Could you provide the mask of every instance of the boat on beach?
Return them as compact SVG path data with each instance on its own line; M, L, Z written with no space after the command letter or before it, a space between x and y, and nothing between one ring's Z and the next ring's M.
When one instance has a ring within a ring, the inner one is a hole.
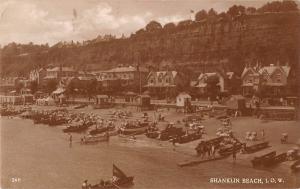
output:
M270 147L269 144L269 142L267 141L265 142L263 142L255 144L248 146L244 146L246 147L242 148L242 153L248 154L257 152L266 148Z
M271 151L273 152L270 152L261 156L257 157L253 157L255 158L251 160L252 166L255 167L263 166L265 163L266 162L271 161L275 156L276 158L276 151Z
M74 109L79 109L89 106L86 104L80 104L82 105L75 106Z
M67 128L63 129L64 134L65 133L74 132L82 132L86 131L89 127L89 125L83 124L82 125L72 126L67 126Z
M119 126L118 132L119 130L119 134L127 135L131 135L133 134L137 135L146 133L146 132L150 125L149 126L149 122L138 122L136 123L129 123L123 124L120 128Z
M144 134L146 131L148 127L149 126L142 126L144 127L129 128L125 128L123 127L119 128L119 133L125 135L129 135L136 134L134 135Z
M109 141L109 137L118 135L118 131L116 130L113 131L105 132L105 134L99 135L91 135L85 136L82 138L81 139L81 144L93 144L101 142L107 142Z
M300 159L294 162L293 163L290 167L292 171L296 172L299 171L300 171Z
M114 126L107 126L109 127L104 126L102 127L97 127L97 128L90 131L89 132L90 135L94 135L103 133L108 131L112 131L116 129L115 128Z
M159 140L165 141L175 138L179 137L184 135L185 133L182 128L175 127L173 123L169 123L165 129L161 131L159 136Z
M91 185L89 185L90 188L95 189L119 189L120 187L124 187L129 186L133 184L134 177L132 176L128 176L120 169L115 165L113 163L113 175L111 180L103 181L102 179L99 184Z
M92 136L90 135L86 136L82 138L81 139L81 144L93 144L101 142L107 142L109 141L109 137L111 136L105 134L105 135Z
M188 134L180 136L172 140L172 142L173 142L177 143L182 144L194 141L202 138L202 133L193 132L193 133Z

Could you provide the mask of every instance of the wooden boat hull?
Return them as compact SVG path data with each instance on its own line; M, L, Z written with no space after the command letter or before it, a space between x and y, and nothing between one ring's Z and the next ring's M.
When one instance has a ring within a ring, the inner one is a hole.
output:
M179 137L184 135L185 133L182 128L170 128L166 130L163 130L160 134L159 139L163 141L169 140L175 138Z
M158 137L159 136L159 132L157 131L153 131L155 132L147 132L146 135L148 138L153 138L153 139Z
M297 172L295 171L300 171L300 160L298 160L294 162L290 167L292 171Z
M269 142L262 142L262 143L251 145L253 146L248 146L245 148L245 152L243 153L251 154L249 153L254 153L261 150L269 147Z
M74 109L79 109L83 108L87 106L86 104L82 104L84 105L75 106Z
M109 104L105 105L104 104L102 105L93 105L93 109L106 109L114 107L113 106L113 104Z
M258 157L253 157L255 158L251 160L252 166L255 167L261 166L265 164L265 162L271 161L276 155L276 151L272 151L272 152L266 154Z
M134 177L128 177L123 179L122 179L118 181L114 182L104 186L99 185L99 184L91 186L92 189L120 189L120 187L125 187L133 184L133 181Z
M65 133L74 132L83 132L87 130L88 128L88 126L82 126L78 127L75 128L74 126L74 128L70 127L63 129L64 134Z
M182 144L194 141L202 138L202 134L191 133L193 134L185 135L184 135L173 140L175 140L174 142L181 144Z
M94 136L90 137L84 138L86 139L81 142L83 144L93 144L101 142L108 142L109 140L109 136Z
M109 131L113 131L114 129L115 128L111 128L104 127L100 128L94 129L89 132L89 134L94 135L103 133L107 131L108 130Z
M149 126L143 126L145 127L135 128L130 129L132 128L121 128L119 129L119 133L125 135L131 135L135 134L133 135L143 134L145 133L148 127Z
M287 153L285 152L286 153L282 153L278 155L277 155L269 160L270 161L266 161L262 164L266 167L274 166L287 160Z
M218 153L222 156L228 156L234 153L232 152L235 150L235 152L237 152L241 149L243 144L242 143L238 143L235 147L235 149L233 147L233 146L221 149L220 149Z

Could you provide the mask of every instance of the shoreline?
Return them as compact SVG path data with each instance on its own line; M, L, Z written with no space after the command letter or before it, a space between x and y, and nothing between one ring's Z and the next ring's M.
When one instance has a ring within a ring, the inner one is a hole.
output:
M262 123L261 120L249 117L232 118L233 130L235 134L239 139L242 139L244 131L250 129L257 130L263 128L268 128L272 131L277 128L272 134L267 132L266 137L270 142L271 147L252 154L242 155L238 154L236 162L234 164L231 156L227 158L194 166L183 168L178 167L177 163L191 158L195 158L196 153L194 149L199 142L199 140L184 144L178 144L174 147L169 141L159 141L154 139L150 139L143 135L136 135L137 138L134 142L127 139L122 139L118 136L114 136L107 145L104 143L92 145L80 145L77 141L79 142L80 134L74 134L74 140L72 148L85 150L106 146L105 150L108 154L111 149L114 153L118 153L128 151L126 157L137 156L148 160L153 159L149 162L155 163L155 161L164 162L168 168L172 167L172 169L189 174L188 171L195 173L204 167L217 166L234 167L234 169L244 169L255 173L264 175L264 173L274 175L289 175L289 171L287 168L289 162L285 162L274 168L263 170L252 168L250 161L254 156L273 150L280 152L286 151L296 145L293 144L280 144L278 136L284 131L290 131L291 133L289 140L293 143L296 143L298 135L296 131L300 131L298 126L300 122L296 121L275 121ZM214 118L204 119L203 124L208 134L204 135L203 139L214 138L217 127L220 127L220 121ZM92 112L107 116L109 117L108 113L115 109L97 110L92 110L91 112L89 107L77 110L72 109L69 111L91 113ZM173 121L178 120L184 117L184 114L168 111L170 112L165 112L167 121ZM59 133L56 138L64 138L66 145L68 144L66 136L61 130L63 126L53 127L48 127L46 130L51 130L55 133ZM207 186L230 187L239 188L239 186L235 184L224 184L211 185L208 178L207 181ZM214 171L209 171L212 177L216 177L218 169ZM260 185L254 185L248 184L240 186L247 187L260 187ZM46 125L36 125L40 130L45 130L45 126ZM138 117L142 115L142 112L134 112L134 116ZM168 122L159 123L161 127ZM139 165L144 162L144 160L139 163L134 163ZM276 187L283 188L284 184ZM10 121L14 121L20 118L15 118ZM268 186L263 186L263 188L268 188ZM116 152L112 149L118 149ZM151 115L151 110L148 115ZM230 173L229 176L235 173ZM6 126L2 125L1 128Z

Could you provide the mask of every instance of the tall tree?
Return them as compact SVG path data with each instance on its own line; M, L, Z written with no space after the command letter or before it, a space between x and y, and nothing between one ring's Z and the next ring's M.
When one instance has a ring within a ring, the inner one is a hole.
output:
M218 87L219 80L218 76L211 76L206 79L207 88L207 92L211 100L215 100L219 93L219 85Z
M162 29L162 25L158 22L156 21L153 21L149 22L146 26L146 31L153 32L151 31L156 31Z
M38 89L38 85L37 81L32 81L31 83L30 81L30 86L29 87L32 93L34 94Z
M197 12L195 16L195 20L197 21L200 21L207 18L208 14L206 11L207 10L202 10L198 12Z
M59 83L55 80L50 80L46 83L45 88L44 90L48 93L49 93L53 92L56 88L58 84Z

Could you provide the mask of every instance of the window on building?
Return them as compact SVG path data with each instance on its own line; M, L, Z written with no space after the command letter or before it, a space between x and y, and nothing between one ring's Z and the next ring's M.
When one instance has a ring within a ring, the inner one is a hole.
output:
M281 74L276 74L276 80L277 82L281 82Z

